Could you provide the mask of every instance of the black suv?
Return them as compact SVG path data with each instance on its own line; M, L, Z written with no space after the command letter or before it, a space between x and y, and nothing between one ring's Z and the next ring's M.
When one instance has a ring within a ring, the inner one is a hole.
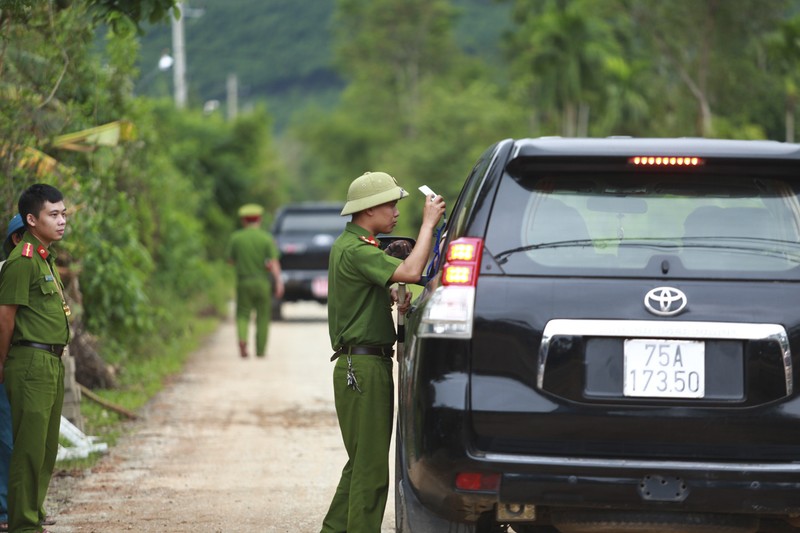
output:
M287 205L278 210L271 231L275 238L281 254L280 262L285 289L283 300L273 299L272 318L278 320L282 318L281 303L305 300L311 300L323 303L327 302L327 276L329 252L334 241L344 229L349 217L339 216L344 204L324 203L300 203Z
M398 532L515 532L755 532L800 531L800 397L794 389L800 358L800 146L767 141L731 141L700 139L545 139L503 140L485 152L473 169L453 207L442 244L442 259L408 317L404 358L399 362L396 515Z

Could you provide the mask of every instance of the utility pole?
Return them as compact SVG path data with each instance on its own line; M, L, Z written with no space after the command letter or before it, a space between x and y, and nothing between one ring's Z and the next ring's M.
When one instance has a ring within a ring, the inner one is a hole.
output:
M173 72L174 80L174 96L176 108L181 109L185 108L187 99L186 78L186 65L183 2L177 2L174 7L178 12L177 16L173 15L171 22L172 34L172 43L174 62L174 68Z
M228 120L234 120L238 113L238 78L236 74L232 73L228 75L227 82L227 116Z

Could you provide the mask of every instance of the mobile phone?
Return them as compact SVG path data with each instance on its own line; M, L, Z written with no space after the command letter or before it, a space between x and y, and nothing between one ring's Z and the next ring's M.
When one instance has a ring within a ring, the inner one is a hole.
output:
M436 193L426 185L422 185L417 189L419 190L426 196L433 198L436 196Z

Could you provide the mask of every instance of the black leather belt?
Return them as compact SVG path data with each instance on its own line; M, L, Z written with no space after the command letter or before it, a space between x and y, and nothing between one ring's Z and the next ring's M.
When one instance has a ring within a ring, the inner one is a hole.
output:
M65 345L50 344L46 344L34 342L26 341L16 341L13 345L30 347L41 350L47 351L53 355L60 358L63 353Z
M339 356L345 355L370 355L388 357L392 357L394 352L393 348L389 346L350 345L343 346L334 353L330 360L332 361L336 360Z

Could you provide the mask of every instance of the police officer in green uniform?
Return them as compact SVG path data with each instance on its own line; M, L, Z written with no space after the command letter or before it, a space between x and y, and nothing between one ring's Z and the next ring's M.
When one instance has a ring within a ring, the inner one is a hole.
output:
M0 382L4 382L11 410L13 442L9 479L9 531L14 532L42 532L40 522L45 519L43 506L56 459L62 406L64 394L64 366L60 357L69 341L68 307L63 296L63 288L50 244L62 239L66 226L66 211L60 190L48 185L36 184L23 191L17 206L27 229L20 244L11 252L0 277Z
M233 233L229 241L226 253L227 260L235 266L236 274L236 315L237 333L241 358L247 358L248 329L252 311L256 312L256 356L265 357L271 313L272 284L268 272L271 272L275 283L275 297L282 298L284 289L279 260L279 252L272 235L261 228L263 208L255 204L246 204L239 209L239 216L243 227Z
M395 228L399 214L397 202L408 195L388 173L368 172L351 182L342 215L352 215L352 220L335 242L330 253L328 314L329 330L335 361L333 380L336 413L348 459L321 529L322 533L380 533L389 486L388 455L392 431L393 409L393 347L397 339L391 308L397 299L397 292L389 287L396 282L417 282L421 277L433 244L433 233L446 207L441 196L426 198L422 223L415 247L404 261L381 252L375 235L389 233ZM400 313L408 310L410 295L399 306Z

